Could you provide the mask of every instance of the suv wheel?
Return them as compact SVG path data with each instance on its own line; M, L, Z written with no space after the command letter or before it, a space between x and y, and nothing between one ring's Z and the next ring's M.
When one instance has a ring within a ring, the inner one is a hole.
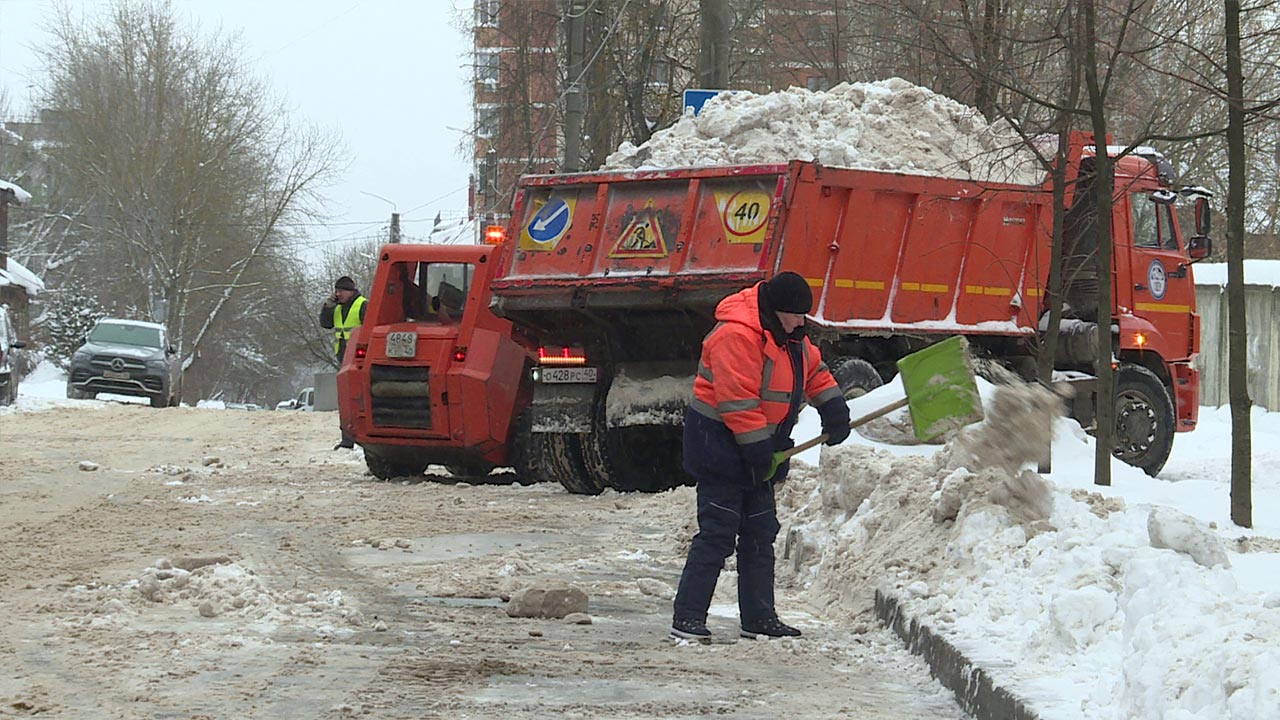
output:
M76 389L69 381L68 383L65 396L70 399L84 400L85 399L92 399L96 397L96 393L87 392Z
M167 397L163 395L149 397L150 406L154 408L162 408L167 407L169 403Z

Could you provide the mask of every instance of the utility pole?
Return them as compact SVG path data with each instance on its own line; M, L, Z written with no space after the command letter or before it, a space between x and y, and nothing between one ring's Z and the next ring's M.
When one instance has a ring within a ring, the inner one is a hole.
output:
M584 73L585 45L585 16L587 9L586 0L564 0L567 43L568 47L567 68L567 85L565 92L564 156L561 168L567 172L575 172L581 169L581 148L583 121L585 113L585 100L582 90L582 81Z
M400 214L397 212L393 212L391 216L390 234L390 238L389 242L393 244L399 244L401 241Z
M700 0L700 44L697 69L698 87L706 89L727 89L729 80L729 11L728 0Z

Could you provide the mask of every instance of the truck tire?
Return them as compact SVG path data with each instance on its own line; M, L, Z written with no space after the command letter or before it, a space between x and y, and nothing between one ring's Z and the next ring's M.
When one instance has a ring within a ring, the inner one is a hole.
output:
M1164 385L1152 371L1139 365L1124 363L1118 369L1115 379L1114 405L1115 423L1115 442L1114 455L1125 463L1140 468L1153 477L1159 472L1167 460L1171 450L1175 431L1175 420L1173 404Z
M538 441L532 436L530 419L527 414L523 414L516 419L512 443L512 463L518 482L523 485L530 485L536 483L552 481L547 472L540 464L541 452L535 445Z
M536 446L540 452L539 464L571 494L598 495L608 487L586 469L583 463L580 438L577 434L563 433L533 433L532 437L537 439Z
M381 480L388 480L399 477L418 477L422 476L429 462L411 457L391 457L369 447L365 447L364 452L367 468L371 474Z
M556 482L572 494L599 495L606 487L588 472L583 463L580 439L576 434L537 432L531 431L531 422L527 415L518 419L513 453L513 465L520 482L527 485L536 482Z
M693 482L682 470L682 428L677 426L642 425L618 428L606 428L601 412L597 412L592 431L582 437L583 462L597 482L622 492L660 492Z
M833 360L829 367L830 371L847 399L859 397L883 385L883 380L873 366L868 362L860 358L851 356L842 356Z

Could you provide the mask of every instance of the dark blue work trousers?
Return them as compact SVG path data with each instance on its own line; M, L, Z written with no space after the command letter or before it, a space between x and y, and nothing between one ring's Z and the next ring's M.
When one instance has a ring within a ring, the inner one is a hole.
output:
M698 533L694 536L674 601L674 618L705 620L725 559L737 548L739 615L741 623L751 624L776 616L774 600L774 543L780 528L776 513L774 489L772 483L754 484L742 477L699 473L696 478Z

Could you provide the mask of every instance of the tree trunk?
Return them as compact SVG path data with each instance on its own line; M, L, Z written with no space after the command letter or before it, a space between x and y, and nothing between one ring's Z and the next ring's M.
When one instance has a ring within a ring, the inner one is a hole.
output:
M1244 299L1243 263L1245 228L1245 213L1246 153L1244 131L1244 98L1240 34L1240 4L1238 0L1225 0L1225 25L1227 56L1228 124L1227 134L1229 171L1227 209L1228 325L1228 371L1232 426L1231 496L1230 507L1232 522L1242 527L1252 527L1251 478L1251 434L1250 413L1252 404L1247 388L1247 322Z
M1097 380L1095 436L1096 440L1094 484L1110 486L1112 450L1114 446L1114 415L1112 362L1113 348L1111 328L1112 320L1112 212L1114 177L1112 161L1107 151L1107 120L1105 114L1106 89L1098 73L1098 46L1094 0L1079 0L1080 17L1085 56L1085 83L1089 94L1090 116L1096 146L1094 187L1097 217L1097 324L1099 337L1098 354L1095 360Z

